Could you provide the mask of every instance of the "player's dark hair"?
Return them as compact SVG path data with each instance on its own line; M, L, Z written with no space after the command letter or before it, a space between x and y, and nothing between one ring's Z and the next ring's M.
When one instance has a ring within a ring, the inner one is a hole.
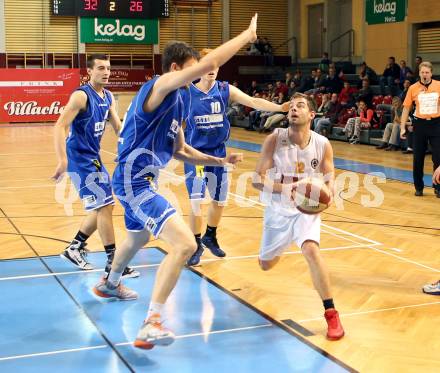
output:
M162 56L162 69L163 73L169 72L172 62L176 63L180 67L188 60L192 58L199 60L199 53L185 42L175 41L167 43L164 49Z
M92 54L87 57L87 68L93 69L95 62L95 60L103 60L107 61L109 60L109 56L104 54Z
M313 97L310 96L302 93L296 92L292 97L292 99L303 98L306 100L308 106L310 111L312 111L316 112L316 103Z

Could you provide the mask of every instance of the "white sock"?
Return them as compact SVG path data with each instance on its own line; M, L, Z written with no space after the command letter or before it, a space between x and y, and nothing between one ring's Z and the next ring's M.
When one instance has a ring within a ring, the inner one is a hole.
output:
M111 270L107 279L107 282L116 287L119 285L121 277L122 277L122 272L117 272L113 270Z
M156 303L151 301L149 307L147 317L147 319L153 315L156 314L161 315L164 307L164 304Z

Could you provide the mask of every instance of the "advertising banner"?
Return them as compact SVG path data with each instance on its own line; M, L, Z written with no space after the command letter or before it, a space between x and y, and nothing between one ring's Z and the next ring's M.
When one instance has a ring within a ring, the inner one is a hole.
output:
M33 122L56 121L63 108L67 102L71 93L79 86L80 80L79 69L0 69L0 122Z
M137 92L144 83L152 78L154 73L152 69L143 69L139 70L131 69L112 69L109 81L109 84L105 87L109 90L113 92L119 92L124 91L133 92ZM89 78L86 69L81 69L81 84L86 84Z
M375 24L379 24L400 22L404 21L407 11L407 0L366 0L365 5L366 22L370 25Z
M101 18L80 18L80 39L82 43L102 43L125 44L158 44L158 20L146 19L123 19Z

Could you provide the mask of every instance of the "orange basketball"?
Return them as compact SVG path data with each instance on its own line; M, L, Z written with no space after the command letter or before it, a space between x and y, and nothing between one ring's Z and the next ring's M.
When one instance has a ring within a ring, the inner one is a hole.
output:
M316 177L308 177L298 181L294 186L292 190L292 199L294 200L295 206L298 210L306 214L317 214L328 208L331 198L331 193L329 189L322 178Z

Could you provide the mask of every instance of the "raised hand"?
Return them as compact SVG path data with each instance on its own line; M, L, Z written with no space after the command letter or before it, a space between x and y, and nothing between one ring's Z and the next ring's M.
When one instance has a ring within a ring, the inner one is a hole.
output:
M250 40L250 42L254 42L257 38L257 25L258 13L255 13L255 14L251 20L248 30L249 30L251 35Z

